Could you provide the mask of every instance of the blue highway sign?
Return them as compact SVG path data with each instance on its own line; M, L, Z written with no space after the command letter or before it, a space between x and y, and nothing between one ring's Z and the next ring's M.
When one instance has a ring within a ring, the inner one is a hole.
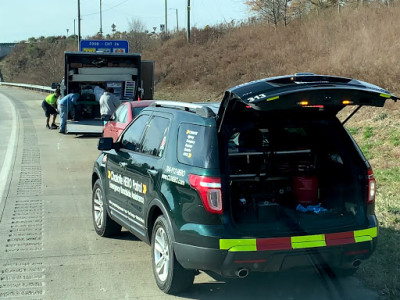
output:
M129 51L129 46L128 41L124 40L81 40L80 43L80 51L85 52L96 52L117 53L128 53Z

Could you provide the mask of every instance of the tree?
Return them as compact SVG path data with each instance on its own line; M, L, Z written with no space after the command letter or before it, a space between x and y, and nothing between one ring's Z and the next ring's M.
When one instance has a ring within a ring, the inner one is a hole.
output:
M255 12L269 23L273 23L276 28L280 22L283 22L285 27L290 22L288 12L291 0L248 0L244 3L249 6L251 10Z
M148 42L149 38L147 34L145 32L145 25L140 20L132 18L130 22L129 23L129 33L127 34L131 50L129 51L133 52L137 52L141 53L146 46Z
M138 19L136 19L132 18L128 23L129 28L128 26L130 32L138 32L142 33L145 32L145 26L143 22Z

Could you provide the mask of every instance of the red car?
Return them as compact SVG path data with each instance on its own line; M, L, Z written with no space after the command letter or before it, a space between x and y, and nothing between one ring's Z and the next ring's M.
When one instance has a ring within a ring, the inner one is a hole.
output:
M122 132L126 127L144 108L152 104L155 100L143 100L141 101L131 101L122 103L116 110L111 117L104 127L103 132L103 137L112 137L115 143Z

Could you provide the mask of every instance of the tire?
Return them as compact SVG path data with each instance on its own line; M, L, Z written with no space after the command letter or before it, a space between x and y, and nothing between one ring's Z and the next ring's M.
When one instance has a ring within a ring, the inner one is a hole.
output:
M160 289L167 294L176 294L190 288L192 286L195 274L195 270L187 270L182 267L176 259L173 249L170 230L167 222L164 216L159 216L156 221L153 228L151 243L151 251L153 273L157 284Z
M97 234L103 237L110 237L117 234L121 233L121 226L109 217L104 201L104 191L100 180L98 179L95 183L93 188L92 197L92 213L93 223L95 230Z

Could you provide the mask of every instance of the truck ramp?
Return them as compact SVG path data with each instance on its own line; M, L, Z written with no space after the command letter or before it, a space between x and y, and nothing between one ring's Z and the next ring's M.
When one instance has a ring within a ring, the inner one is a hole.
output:
M102 135L104 125L104 121L103 121L99 119L87 119L89 120L84 120L76 121L68 120L66 126L66 133L69 134L95 134Z

